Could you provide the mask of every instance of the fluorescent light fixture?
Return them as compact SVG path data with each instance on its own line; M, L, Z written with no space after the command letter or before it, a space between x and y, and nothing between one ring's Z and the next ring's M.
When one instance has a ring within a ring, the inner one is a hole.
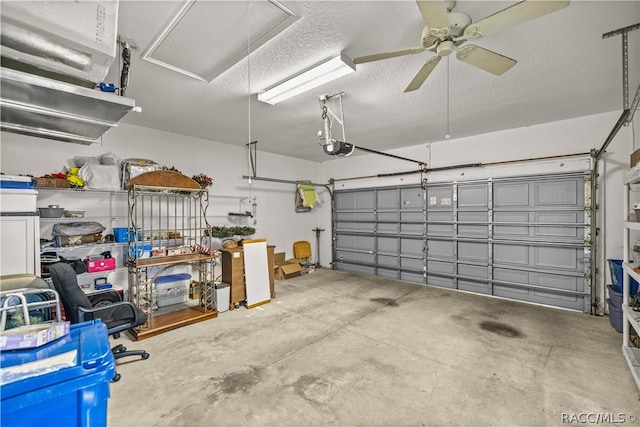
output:
M342 54L314 66L301 73L294 76L263 92L258 95L258 100L273 105L309 90L334 80L345 75L355 72L355 66L351 59Z

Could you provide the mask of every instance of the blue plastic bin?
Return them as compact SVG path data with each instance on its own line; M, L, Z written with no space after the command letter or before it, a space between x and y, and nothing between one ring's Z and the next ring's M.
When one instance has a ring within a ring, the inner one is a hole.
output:
M0 188L7 189L35 189L34 179L29 177L19 176L14 176L2 175L0 178Z
M70 334L39 348L26 350L14 350L0 352L0 364L3 370L0 387L1 401L0 415L3 427L44 426L50 425L107 427L107 401L110 395L110 380L115 376L115 361L110 349L106 326L100 321L71 325ZM11 367L31 362L42 361L73 351L77 352L75 366L67 366L50 372L42 368L27 374L9 374Z
M141 232L139 227L137 230L137 235L134 236L133 228L123 227L114 227L113 230L114 238L115 242L124 243L135 240L140 241L141 239Z
M609 265L612 282L612 287L618 292L622 292L623 276L623 269L622 265L623 261L618 259L607 259ZM638 291L638 282L634 279L630 277L630 294L635 295Z

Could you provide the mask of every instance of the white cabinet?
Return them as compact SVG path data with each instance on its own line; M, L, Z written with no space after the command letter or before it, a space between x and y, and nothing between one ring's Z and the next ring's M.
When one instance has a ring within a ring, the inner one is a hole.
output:
M634 271L634 263L629 262L630 252L630 242L629 231L632 230L640 231L640 222L633 222L627 221L627 217L630 205L629 200L630 186L637 185L640 189L640 176L632 176L625 180L623 202L624 221L623 244L623 301L622 305L623 317L623 337L622 350L636 384L640 387L640 348L634 347L630 345L630 327L634 328L636 332L640 333L640 312L634 310L629 306L630 296L630 277L640 282L640 275Z
M39 236L39 217L34 213L30 215L26 214L11 215L3 214L0 218L0 275L21 274L26 273L40 275Z

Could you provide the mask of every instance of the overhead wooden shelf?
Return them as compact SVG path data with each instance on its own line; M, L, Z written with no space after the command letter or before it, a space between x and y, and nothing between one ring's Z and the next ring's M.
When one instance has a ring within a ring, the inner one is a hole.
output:
M196 190L202 190L201 186L194 180L187 176L174 171L164 170L159 171L153 171L140 174L130 179L129 184L144 187L154 187L165 188L175 190L187 189Z

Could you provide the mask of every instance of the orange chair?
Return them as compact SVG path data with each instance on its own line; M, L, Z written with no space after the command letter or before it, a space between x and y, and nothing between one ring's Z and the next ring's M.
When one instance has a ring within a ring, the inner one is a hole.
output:
M294 258L300 260L300 264L304 267L308 267L315 266L315 263L311 262L311 256L312 256L310 243L307 241L298 241L293 244L293 250Z

